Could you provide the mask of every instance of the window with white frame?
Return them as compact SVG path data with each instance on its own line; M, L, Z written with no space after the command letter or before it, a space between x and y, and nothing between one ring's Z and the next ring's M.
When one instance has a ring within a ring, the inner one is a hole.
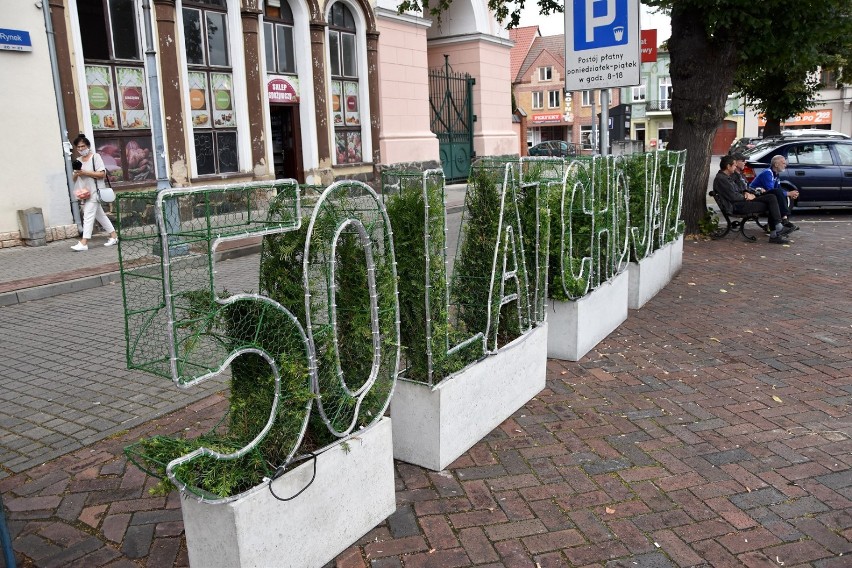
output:
M233 76L230 52L227 6L226 0L184 0L182 7L185 52L188 69L188 95L191 113L197 175L219 174L239 171L237 144L237 127L233 98Z
M559 90L548 91L548 108L560 108L560 104L561 94Z
M359 85L358 60L355 19L349 8L342 2L337 2L330 8L329 19L329 57L331 69L331 91L332 113L335 135L335 150L336 164L363 163Z
M659 110L668 110L671 108L672 86L670 77L661 77L659 80Z
M148 107L146 83L135 0L90 0L76 2L84 62L85 81L88 98L88 113L94 134L93 146L103 159L111 180L119 184L155 180L153 145Z
M264 14L264 39L266 59L266 69L268 73L296 74L293 32L293 25L294 21L292 12L287 0L266 0Z
M645 101L646 97L647 85L647 77L643 77L639 86L631 87L631 100L634 102L638 102Z
M539 91L535 91L531 93L532 97L532 109L543 109L543 92Z
M539 67L538 70L539 81L548 81L552 80L552 66L547 66L545 67Z
M591 106L592 102L592 91L584 90L581 94L581 106Z

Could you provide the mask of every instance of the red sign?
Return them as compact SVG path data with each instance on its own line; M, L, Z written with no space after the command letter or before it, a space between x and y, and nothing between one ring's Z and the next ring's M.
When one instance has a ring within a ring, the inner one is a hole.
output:
M657 29L649 29L647 30L641 30L640 60L642 63L649 62L657 62Z
M123 101L124 108L130 110L139 109L142 104L142 97L140 89L136 87L124 87L122 91Z
M293 103L299 101L297 92L293 86L286 80L280 78L276 78L269 81L267 89L269 101L272 103Z
M532 123L557 122L561 122L563 119L563 114L538 114L532 116Z
M832 109L824 109L822 110L810 111L802 113L781 123L781 126L797 126L820 125L831 125L832 121ZM766 120L764 116L760 114L758 123L761 127L766 125Z

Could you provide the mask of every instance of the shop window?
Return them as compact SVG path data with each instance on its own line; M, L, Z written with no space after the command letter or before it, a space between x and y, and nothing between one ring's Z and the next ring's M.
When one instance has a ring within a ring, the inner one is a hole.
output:
M543 109L543 92L539 91L533 91L532 94L532 109Z
M266 58L266 69L268 73L277 73L296 74L294 47L294 40L293 27L294 21L292 12L287 0L268 0L265 5L264 20L264 38Z
M552 80L552 67L549 66L545 67L539 67L538 70L539 77L539 81L548 81Z
M135 0L97 0L77 3L77 9L84 60L84 69L89 108L89 117L94 135L93 143L96 151L101 155L112 181L118 184L155 180L152 140L145 79Z
M225 0L186 1L183 4L182 12L185 50L188 69L188 97L190 106L197 175L219 174L239 171L237 147L237 133L233 99L233 78L229 45L229 34Z
M336 164L350 164L363 162L362 142L358 63L355 20L349 8L343 2L338 2L331 6L329 17L329 58L331 70L331 93L332 113L335 137L335 150Z
M548 91L548 108L560 108L560 91L557 90L553 91Z

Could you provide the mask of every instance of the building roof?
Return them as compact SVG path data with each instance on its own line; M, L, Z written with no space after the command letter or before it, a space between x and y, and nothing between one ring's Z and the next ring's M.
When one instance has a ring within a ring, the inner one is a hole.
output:
M514 28L509 31L510 38L514 43L510 53L510 69L512 81L514 82L521 67L533 42L540 34L538 26L527 26L525 27Z
M535 37L523 61L516 74L513 72L513 82L519 82L522 77L526 75L530 67L542 53L546 51L556 59L558 63L564 67L564 49L565 41L564 34L551 36Z

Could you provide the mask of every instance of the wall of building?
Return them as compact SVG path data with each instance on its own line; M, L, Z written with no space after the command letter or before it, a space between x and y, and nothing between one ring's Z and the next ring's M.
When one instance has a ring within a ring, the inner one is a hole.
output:
M437 136L430 131L430 114L426 33L431 23L427 20L409 15L399 15L393 10L377 8L377 27L379 31L379 89L381 101L381 124L380 147L383 164L390 164L437 161L439 157Z
M0 169L0 246L15 246L19 244L18 210L34 207L42 209L46 227L51 229L48 238L54 239L54 228L64 238L67 230L70 236L76 236L76 227L73 223L65 166L66 161L56 104L44 15L41 9L30 3L24 3L16 10L4 10L3 28L29 32L33 51L14 51L0 50L0 66L4 79L0 94L0 105L2 109L4 138L4 167Z

